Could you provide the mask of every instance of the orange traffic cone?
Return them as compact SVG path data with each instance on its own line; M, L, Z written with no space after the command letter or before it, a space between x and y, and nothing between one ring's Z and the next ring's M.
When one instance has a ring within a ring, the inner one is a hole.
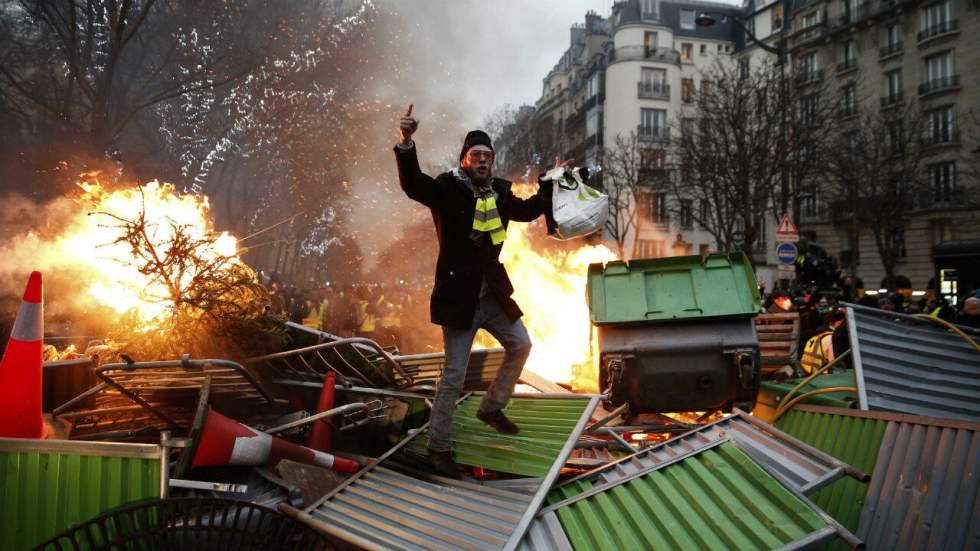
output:
M252 428L224 416L209 408L202 432L199 437L191 468L210 466L233 465L248 466L273 465L281 459L288 459L298 462L329 468L339 472L352 473L357 471L359 466L356 462L295 444Z
M35 270L30 276L18 314L0 364L0 437L39 438L43 436L42 403L42 387L43 304L42 295L42 274Z
M307 446L313 449L325 452L329 451L331 447L332 433L332 426L327 418L314 423L307 442ZM326 375L320 397L318 401L316 414L327 411L334 407L335 399L335 373L331 371Z

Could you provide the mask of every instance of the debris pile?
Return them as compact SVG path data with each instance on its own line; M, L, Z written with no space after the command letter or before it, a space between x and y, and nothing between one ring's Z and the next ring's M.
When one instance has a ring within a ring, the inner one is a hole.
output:
M979 537L976 520L980 417L980 350L977 333L915 317L847 307L851 347L852 369L826 368L803 380L765 381L754 412L736 408L682 413L636 411L604 394L575 393L526 369L505 413L522 428L515 436L498 433L475 417L478 404L504 359L502 349L477 350L470 357L464 394L454 412L454 458L460 467L461 481L436 475L426 460L428 410L445 356L441 353L405 355L365 337L346 338L291 322L277 322L290 347L241 359L197 358L187 353L171 359L106 361L99 354L42 362L41 278L32 276L0 369L1 391L16 387L18 400L8 397L0 422L0 494L10 506L0 522L0 535L16 549L104 548L109 543L164 534L197 542L217 533L235 543L278 529L284 538L263 548L325 549L352 545L367 549L689 549L849 547L892 548L903 545L965 548ZM781 319L756 320L762 350L778 348L768 336L793 333L795 322ZM760 366L796 369L793 347L783 347ZM741 345L721 352L735 359L758 352ZM108 534L92 540L94 525Z

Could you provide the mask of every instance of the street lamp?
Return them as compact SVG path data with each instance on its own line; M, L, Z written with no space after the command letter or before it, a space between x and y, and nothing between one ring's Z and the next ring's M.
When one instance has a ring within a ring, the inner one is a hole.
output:
M741 17L733 15L732 20L748 37L751 40L762 49L777 56L778 63L782 63L785 58L785 44L781 37L776 46L771 45L759 40L745 24ZM696 25L706 27L713 26L719 19L722 23L727 22L728 15L720 12L710 11L701 11L695 19Z
M759 40L754 34L751 29L746 26L742 18L733 14L732 19L736 26L747 35L750 40L763 50L776 56L778 65L782 66L786 59L787 49L781 28L779 36L775 45L771 45ZM715 11L701 11L695 18L696 25L706 27L712 26L720 19L721 23L727 22L728 14ZM789 202L789 177L785 166L782 166L780 177L781 206L783 213L788 212ZM787 141L786 133L787 119L787 106L784 104L780 114L781 118L780 135L781 142L785 145ZM780 94L784 99L787 95L786 72L784 67L780 72Z

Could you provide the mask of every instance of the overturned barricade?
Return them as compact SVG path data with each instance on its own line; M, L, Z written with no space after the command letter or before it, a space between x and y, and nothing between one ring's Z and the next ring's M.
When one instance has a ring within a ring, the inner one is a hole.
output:
M975 512L980 505L980 479L975 474L980 471L980 423L873 411L863 411L800 404L779 420L780 429L869 473L871 477L870 484L860 484L848 479L840 480L821 490L813 498L817 504L867 543L870 549L967 549L980 540L980 525Z
M241 501L212 498L179 498L146 501L119 508L98 516L61 533L38 547L38 551L58 551L84 549L94 551L114 551L120 549L172 549L260 551L270 550L325 551L332 548L323 536L268 507Z
M839 537L853 547L860 547L860 541L848 530L805 497L845 475L863 483L868 476L849 465L741 412L555 485L558 470L567 459L597 397L592 398L589 406L564 412L564 423L550 416L582 398L516 397L506 412L522 426L521 435L504 437L475 420L476 403L472 396L461 402L454 417L456 461L460 463L531 478L491 481L455 481L428 474L427 466L413 461L411 451L422 451L424 430L414 434L304 512L283 507L299 519L324 532L367 549L519 549L690 548L806 548Z
M412 458L404 452L422 445L425 429L417 431L306 510L292 513L315 528L368 549L425 548L516 549L531 523L598 402L598 397L589 395L535 396L515 396L504 411L523 428L519 435L502 435L475 419L477 397L470 395L462 400L454 415L454 424L457 428L456 459L459 463L540 478L532 495L445 479L426 473L423 467L406 467Z
M209 401L224 411L255 422L266 422L285 413L287 402L279 398L247 367L229 360L211 359L196 360L185 357L179 360L106 364L95 369L94 373L102 382L55 409L53 417L66 421L71 439L157 441L160 430L168 430L183 434L187 432L198 409L201 390L206 380L211 380Z
M848 304L847 320L852 350L859 409L893 412L980 422L980 331L966 327L953 326L930 316L911 316Z

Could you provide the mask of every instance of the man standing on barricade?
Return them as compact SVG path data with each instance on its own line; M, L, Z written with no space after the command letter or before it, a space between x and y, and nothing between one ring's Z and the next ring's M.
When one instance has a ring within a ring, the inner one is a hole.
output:
M433 178L421 172L413 136L418 126L410 105L400 121L400 142L394 147L401 187L409 197L430 209L440 245L430 306L431 321L442 327L446 363L439 381L430 417L428 450L430 463L441 475L460 478L452 456L452 419L455 403L462 389L472 343L478 330L485 329L505 347L505 358L478 411L477 417L501 433L516 434L520 429L501 411L507 404L531 350L531 342L521 318L522 312L512 297L513 287L499 257L510 221L531 222L550 209L551 186L542 182L536 195L525 200L511 192L511 182L490 175L495 154L490 137L483 131L475 130L466 134L457 168Z

